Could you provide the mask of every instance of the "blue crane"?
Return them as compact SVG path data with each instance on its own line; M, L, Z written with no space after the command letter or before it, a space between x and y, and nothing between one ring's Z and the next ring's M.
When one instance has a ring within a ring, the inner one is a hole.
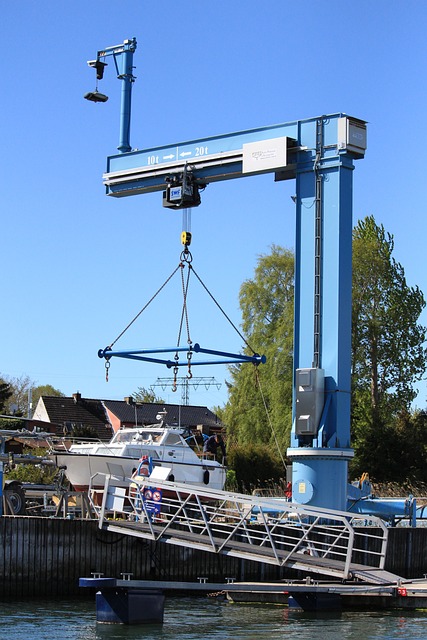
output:
M340 112L281 124L133 151L121 142L118 153L109 156L103 180L108 196L118 198L161 191L164 206L191 207L200 205L200 189L211 183L265 173L273 173L275 181L292 180L296 181L295 210L296 217L293 416L291 442L286 454L292 460L292 495L295 502L320 507L343 510L348 506L348 464L354 454L350 441L352 238L352 197L354 162L364 157L367 146L367 127L365 121ZM134 38L124 42L134 44L121 52L113 47L115 57L126 56L127 69L131 67L136 42ZM352 487L352 508L367 497L366 483L363 490ZM129 131L130 106L121 112L121 131ZM393 507L394 512L405 514L408 507ZM97 60L110 52L108 48L98 54ZM130 75L123 75L121 80L131 84ZM106 350L101 356L112 355Z

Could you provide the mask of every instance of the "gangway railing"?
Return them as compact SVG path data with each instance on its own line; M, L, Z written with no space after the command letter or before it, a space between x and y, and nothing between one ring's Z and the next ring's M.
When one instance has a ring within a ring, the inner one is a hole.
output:
M360 527L360 515L306 506L275 499L214 490L202 487L140 477L133 479L106 474L101 482L98 474L92 480L89 495L101 528L143 538L252 560L347 579L355 577L371 582L391 582L397 577L384 571L388 532L380 518L370 517L370 527Z

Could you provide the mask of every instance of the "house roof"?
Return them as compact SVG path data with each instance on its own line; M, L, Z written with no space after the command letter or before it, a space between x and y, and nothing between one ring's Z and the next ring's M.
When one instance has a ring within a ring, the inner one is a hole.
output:
M168 424L179 424L183 426L195 427L199 425L203 425L212 428L221 428L222 424L218 417L206 407L202 406L181 405L161 403L128 403L124 401L107 400L103 400L103 404L119 419L122 424L131 425L137 424L142 425L152 424L158 422L157 416L159 412L166 411L167 413L165 420Z
M47 396L41 396L50 421L64 427L71 422L70 426L78 426L91 427L95 429L99 438L105 440L111 439L112 431L107 415L101 401L97 400L69 397Z
M94 428L100 440L110 440L113 432L107 413L106 408L118 419L123 426L144 425L156 423L159 412L166 411L166 422L170 424L178 424L192 428L202 425L214 430L219 430L223 425L217 416L205 406L182 406L173 404L157 403L130 403L126 401L87 399L76 393L73 397L41 396L50 422L59 425L58 432L65 426L82 426Z

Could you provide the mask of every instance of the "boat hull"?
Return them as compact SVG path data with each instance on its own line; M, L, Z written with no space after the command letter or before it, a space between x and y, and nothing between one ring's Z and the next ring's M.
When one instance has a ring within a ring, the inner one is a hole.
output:
M103 475L110 474L130 478L138 467L139 460L130 457L107 455L86 455L79 453L65 452L54 454L50 456L58 467L63 468L67 478L76 491L84 492L88 490L90 483L93 488L102 488L104 484ZM208 487L213 489L222 490L225 483L226 472L224 467L213 461L201 460L199 464L171 461L154 463L154 466L168 467L170 471L169 479L176 482Z

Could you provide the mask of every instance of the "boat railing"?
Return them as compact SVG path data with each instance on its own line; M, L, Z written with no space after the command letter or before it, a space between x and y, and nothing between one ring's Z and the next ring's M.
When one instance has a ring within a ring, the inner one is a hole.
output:
M216 455L212 453L208 452L200 451L195 451L196 455L202 460L213 461L221 462L220 461Z
M55 451L68 451L70 447L75 444L101 444L104 442L98 438L88 438L67 436L61 437L45 438L48 443L50 450Z

